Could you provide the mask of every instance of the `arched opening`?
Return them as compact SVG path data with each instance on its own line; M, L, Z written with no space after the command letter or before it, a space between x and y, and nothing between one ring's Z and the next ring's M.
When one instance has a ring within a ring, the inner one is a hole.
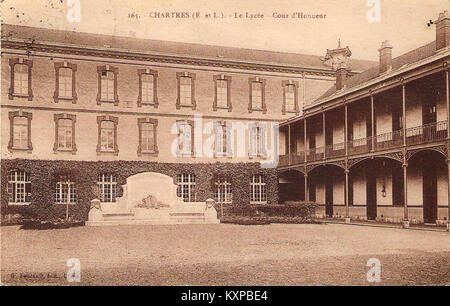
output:
M408 160L408 204L410 217L419 220L423 218L423 223L435 224L438 217L439 206L447 207L448 203L448 171L445 156L438 152L433 150L424 150L416 153Z
M304 180L304 176L301 172L294 170L289 170L279 174L279 203L285 203L289 201L304 201L305 199Z
M335 208L338 206L344 207L345 203L345 176L344 169L334 165L327 164L319 166L310 171L308 175L308 183L309 199L326 208L325 209L324 214L328 217L332 217L335 212Z
M349 206L365 208L365 217L368 220L375 220L379 217L388 217L385 215L396 215L402 212L400 208L404 206L403 170L400 162L389 158L376 158L364 160L351 167L349 174Z

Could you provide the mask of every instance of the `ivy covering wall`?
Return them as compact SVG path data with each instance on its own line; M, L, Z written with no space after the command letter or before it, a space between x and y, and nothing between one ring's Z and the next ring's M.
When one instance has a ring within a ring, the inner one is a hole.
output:
M118 197L122 196L122 185L126 184L127 177L144 172L155 172L164 174L174 178L179 174L196 174L196 201L203 201L214 196L214 177L219 176L226 176L231 178L232 183L233 201L232 206L245 206L250 204L250 179L255 174L263 174L266 182L267 204L274 204L278 203L278 178L276 169L262 169L258 163L164 163L137 161L111 161L107 162L97 161L54 161L38 160L14 159L1 161L1 211L2 215L18 213L43 220L52 220L65 217L66 211L66 205L54 204L55 179L59 173L70 173L76 185L77 191L77 203L69 206L69 215L79 220L87 220L91 200L95 198L94 191L98 175L102 173L110 173L116 175L118 187ZM9 172L16 169L24 171L29 173L31 178L31 190L32 196L30 205L8 205L7 185Z

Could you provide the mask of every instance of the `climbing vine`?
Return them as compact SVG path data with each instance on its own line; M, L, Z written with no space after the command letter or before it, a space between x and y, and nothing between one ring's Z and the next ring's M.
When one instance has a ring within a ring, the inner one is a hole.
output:
M86 220L90 207L90 202L95 196L95 188L98 175L102 173L110 173L116 176L119 188L117 196L122 196L122 190L121 185L125 185L127 177L144 172L155 172L164 174L174 178L174 182L177 175L183 173L196 175L196 198L198 202L214 197L214 177L225 176L231 178L232 182L233 201L232 206L245 206L250 204L250 181L253 174L263 174L266 180L267 204L274 204L278 202L278 179L276 169L269 169L261 168L259 163L170 163L163 163L139 161L54 161L38 160L14 159L1 161L1 211L2 215L19 213L27 217L37 218L43 220L53 220L66 217L66 205L54 203L55 178L58 173L70 173L76 185L77 203L69 206L69 216L79 220ZM9 172L16 169L30 173L32 198L31 204L26 206L8 205L7 185Z

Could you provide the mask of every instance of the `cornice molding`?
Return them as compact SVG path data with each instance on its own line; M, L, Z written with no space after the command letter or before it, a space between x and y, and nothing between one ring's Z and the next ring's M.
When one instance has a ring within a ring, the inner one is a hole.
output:
M44 52L85 56L119 59L166 63L186 65L203 66L248 70L274 72L312 75L330 77L335 77L335 72L327 69L268 64L242 62L222 59L218 60L205 58L192 58L180 56L149 54L136 52L113 50L92 49L80 47L54 45L39 43L30 43L14 41L2 40L2 49L8 49L25 50L29 54L32 52ZM357 73L353 71L352 75Z

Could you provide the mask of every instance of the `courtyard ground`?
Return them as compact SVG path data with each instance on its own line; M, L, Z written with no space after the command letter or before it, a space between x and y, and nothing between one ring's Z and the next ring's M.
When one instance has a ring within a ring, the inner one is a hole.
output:
M4 285L44 284L70 285L64 276L68 269L66 263L69 258L78 258L81 264L81 285L370 285L366 278L368 258L378 258L381 263L381 285L450 285L450 234L445 232L412 230L332 224L293 225L287 224L276 224L256 226L243 226L227 224L213 225L133 225L97 227L82 227L58 230L21 230L16 226L1 227L1 280Z

